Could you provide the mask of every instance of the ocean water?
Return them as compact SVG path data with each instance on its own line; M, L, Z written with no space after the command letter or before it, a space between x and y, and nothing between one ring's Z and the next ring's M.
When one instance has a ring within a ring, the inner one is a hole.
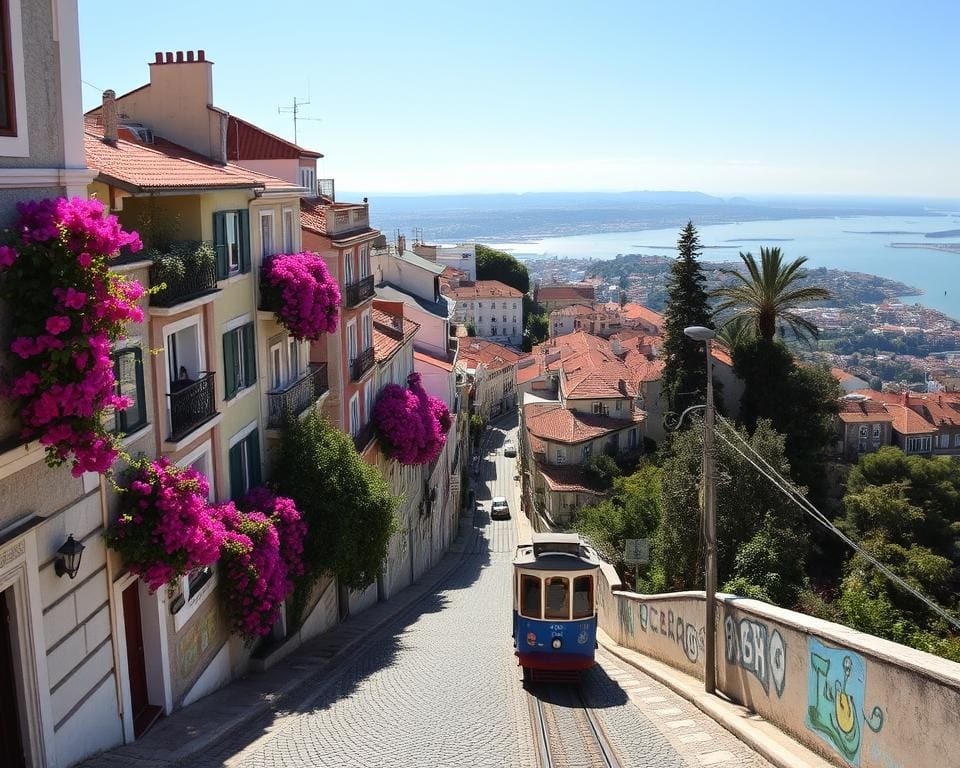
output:
M960 213L934 216L906 217L870 216L746 222L698 227L706 261L737 261L739 251L752 251L757 257L761 246L779 246L788 259L806 255L809 267L824 267L875 274L913 286L923 291L921 296L904 298L939 310L960 320L960 253L938 251L922 248L891 248L892 242L925 242L933 244L960 244L960 238L924 239L923 233L960 228ZM673 228L548 238L533 241L489 243L493 247L508 251L523 259L565 257L608 259L627 253L674 255L678 229ZM911 234L868 234L872 232L903 232Z

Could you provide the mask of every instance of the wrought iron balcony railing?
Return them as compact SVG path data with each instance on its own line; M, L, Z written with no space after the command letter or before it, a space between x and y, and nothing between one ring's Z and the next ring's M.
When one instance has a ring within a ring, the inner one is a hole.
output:
M357 354L357 357L350 361L351 381L358 381L368 371L374 366L374 349L371 347Z
M374 437L375 433L373 422L367 422L353 437L355 447L358 452L361 452L370 444Z
M374 285L374 276L371 274L354 283L350 284L345 287L344 298L344 306L349 307L356 306L367 299L373 297L375 292Z
M318 398L328 390L327 363L311 363L306 374L299 379L276 391L268 392L269 415L268 420L268 428L280 428L290 420L296 418L314 404Z
M164 288L150 295L150 306L167 308L213 292L217 289L217 274L215 254L207 244L202 244L194 248L179 248L155 258L149 271L150 285L156 287L163 284Z
M171 383L172 392L168 394L170 409L170 440L176 442L216 415L215 404L214 372L202 372L196 380L188 381L179 381Z

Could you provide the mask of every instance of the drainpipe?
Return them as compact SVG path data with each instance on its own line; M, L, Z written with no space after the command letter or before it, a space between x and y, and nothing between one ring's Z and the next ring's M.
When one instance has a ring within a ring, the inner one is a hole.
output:
M108 609L111 633L114 671L115 691L118 711L118 715L121 721L121 730L124 734L125 743L127 735L124 731L123 723L124 719L124 711L120 670L121 660L119 656L117 610L114 593L114 577L109 548L106 552L106 572L108 584ZM106 479L102 474L99 479L99 489L102 518L102 526L105 532L109 524L106 488Z

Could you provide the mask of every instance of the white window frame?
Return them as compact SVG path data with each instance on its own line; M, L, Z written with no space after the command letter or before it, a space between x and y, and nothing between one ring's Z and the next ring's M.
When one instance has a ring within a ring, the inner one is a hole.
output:
M21 0L8 0L9 20L10 63L12 71L12 82L16 135L12 136L0 136L0 157L30 157L29 142L28 109L25 86L25 66L22 27ZM61 87L66 87L68 83L62 83Z
M362 351L365 351L369 349L373 346L373 341L372 332L373 328L372 323L372 314L369 310L362 313L362 318L361 322L362 326L362 342L363 344Z
M287 366L289 381L295 381L299 379L301 372L301 367L302 352L300 343L294 337L290 336L287 341Z
M261 250L261 254L264 259L276 253L275 247L276 243L276 233L274 213L273 209L263 209L259 211L259 230L258 228ZM267 218L270 222L270 241L269 246L264 240L264 222Z
M878 424L874 424L872 428L872 436L874 441L879 441L882 436L882 425Z
M556 465L566 465L566 452L565 448L559 447L556 450Z
M360 279L369 276L371 274L370 267L370 260L369 245L364 245L359 247L359 267Z
M865 424L861 424L859 430L859 438L862 440L866 440L868 436L868 426Z
M296 248L293 209L292 207L284 207L281 211L281 225L282 245L284 253L294 253Z
M317 195L318 191L316 180L316 174L315 169L307 167L300 167L300 180L301 186L309 190L311 197Z
M931 436L922 436L920 437L908 437L906 440L907 453L923 453L930 452L931 448Z
M269 355L270 375L270 382L271 390L276 391L282 388L284 383L284 364L282 343L277 342L270 345Z
M353 250L350 249L343 252L344 258L344 285L347 286L351 285L357 282L357 278L355 274L355 267L353 259Z
M360 352L358 345L359 341L357 333L357 326L355 320L350 320L347 324L347 362L350 366ZM351 341L353 342L351 353Z
M214 563L210 576L197 593L189 597L177 613L173 615L175 632L180 630L214 591L218 582L218 567ZM215 497L215 490L213 486L213 465L212 442L207 440L177 462L177 466L188 467L205 455L210 472L207 476L209 485L208 500L213 501ZM180 594L185 596L190 594L189 587L190 574L186 574L178 580Z
M955 434L954 432L954 447L960 447L960 432L956 432Z
M361 424L360 418L359 393L354 393L349 402L350 433L352 437L358 434Z
M372 413L374 405L374 387L372 383L368 383L364 388L364 422L369 423L372 418Z
M202 315L193 315L170 324L163 327L162 331L164 342L164 365L166 374L165 393L170 394L170 384L174 380L170 368L170 361L168 352L169 338L179 332L193 326L197 326L198 348L198 355L199 359L198 372L206 369L205 350ZM169 398L167 398L167 410L169 414Z

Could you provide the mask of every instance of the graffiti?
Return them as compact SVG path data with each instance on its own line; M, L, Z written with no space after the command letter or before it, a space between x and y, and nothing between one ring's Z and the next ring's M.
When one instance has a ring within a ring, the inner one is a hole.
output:
M676 643L684 652L690 662L695 663L700 659L705 647L705 630L687 621L672 610L662 610L641 602L637 607L641 632L662 635ZM631 603L622 599L618 605L620 626L632 635L634 631L634 616Z
M640 622L642 630L645 632L647 631L648 623L648 609L645 604L641 604L639 609L640 613Z
M764 691L768 696L771 678L778 698L782 696L786 681L786 643L779 630L775 629L771 633L766 625L746 618L736 621L731 615L727 615L724 624L727 663L737 665L753 674L763 687Z
M809 640L810 666L808 677L808 705L806 725L839 753L850 765L859 766L863 731L861 721L874 733L882 729L885 717L882 709L875 705L868 716L864 708L866 675L864 659L852 651L827 647L811 636Z
M634 619L631 601L621 599L618 602L618 615L620 626L630 635L634 635Z

